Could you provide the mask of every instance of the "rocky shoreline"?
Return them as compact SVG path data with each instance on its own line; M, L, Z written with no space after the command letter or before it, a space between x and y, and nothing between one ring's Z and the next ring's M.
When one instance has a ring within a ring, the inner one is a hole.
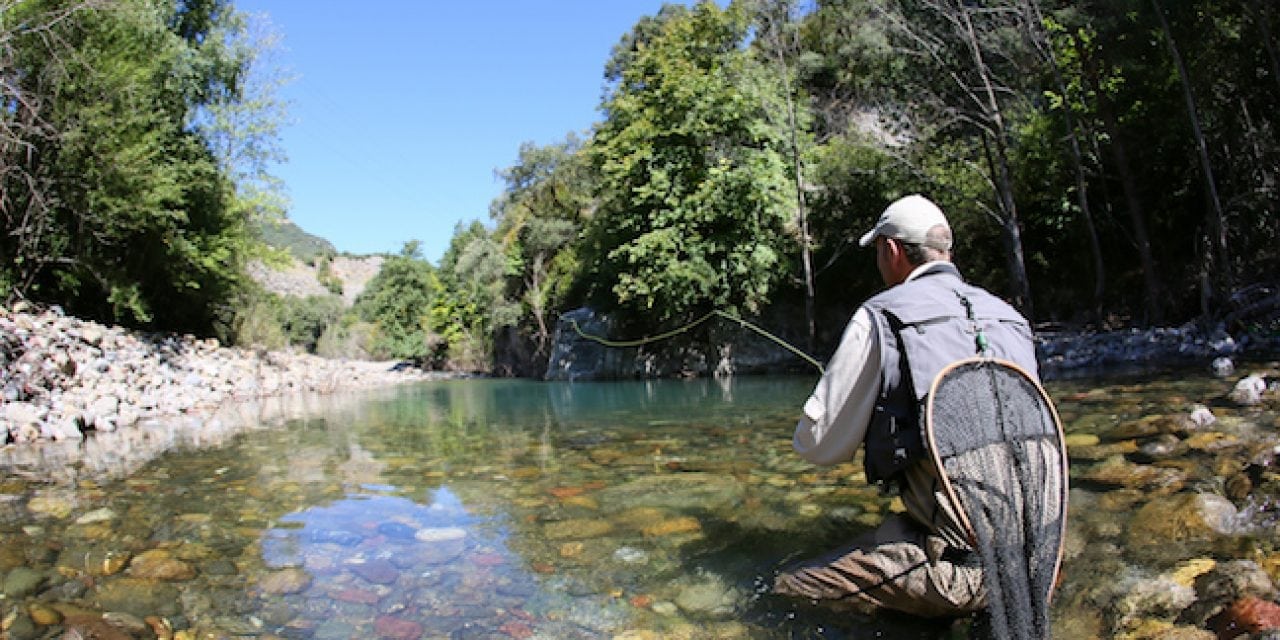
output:
M303 394L323 394L446 377L444 373L423 371L394 362L331 360L307 354L258 351L220 346L217 340L173 335L139 333L66 316L56 309L35 313L19 308L0 311L0 445L13 446L39 442L76 441L91 433L111 433L143 423L212 413L224 404Z
M1230 376L1234 371L1233 360L1267 360L1280 355L1280 332L1233 335L1220 326L1205 332L1193 322L1177 327L1104 331L1077 331L1052 328L1037 329L1036 341L1042 376L1048 378L1108 373L1130 369L1139 370L1168 365L1194 365L1199 364L1221 376Z

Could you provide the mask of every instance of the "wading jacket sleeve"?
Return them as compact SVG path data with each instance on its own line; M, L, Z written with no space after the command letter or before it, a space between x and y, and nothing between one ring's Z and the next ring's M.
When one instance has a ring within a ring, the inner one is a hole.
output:
M815 464L830 465L850 461L863 442L878 399L881 386L881 348L875 324L866 306L859 308L847 326L837 349L827 365L825 373L806 402L793 438L793 447L802 458ZM903 282L910 282L940 263L929 262L914 269Z
M862 443L877 399L881 380L879 346L869 313L865 308L859 308L847 326L836 352L828 363L824 374L803 407L803 415L797 425L793 439L793 447L802 458L815 464L832 465L851 460Z

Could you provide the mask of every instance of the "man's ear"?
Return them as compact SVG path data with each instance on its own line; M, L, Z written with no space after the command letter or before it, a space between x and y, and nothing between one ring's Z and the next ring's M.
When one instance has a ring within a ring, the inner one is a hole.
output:
M892 238L885 238L885 242L887 255L891 260L895 259L903 253L903 248L899 240Z

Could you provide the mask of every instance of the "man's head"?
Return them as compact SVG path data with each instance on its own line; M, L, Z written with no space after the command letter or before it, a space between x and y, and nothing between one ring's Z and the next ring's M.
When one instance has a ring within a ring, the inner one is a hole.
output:
M884 210L873 229L861 237L859 244L865 247L875 242L877 254L877 265L886 284L891 286L901 283L915 267L933 260L949 260L952 243L952 234L945 216L935 204L920 195L910 195L893 202Z

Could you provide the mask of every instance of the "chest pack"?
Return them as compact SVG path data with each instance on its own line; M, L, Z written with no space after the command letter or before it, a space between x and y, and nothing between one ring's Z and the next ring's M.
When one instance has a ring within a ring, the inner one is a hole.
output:
M892 483L910 465L926 455L922 406L933 381L951 363L977 355L1005 359L1033 373L1038 368L1029 324L1014 308L985 291L964 282L953 265L940 262L921 275L867 300L881 353L881 389L866 436L864 466L870 483Z

